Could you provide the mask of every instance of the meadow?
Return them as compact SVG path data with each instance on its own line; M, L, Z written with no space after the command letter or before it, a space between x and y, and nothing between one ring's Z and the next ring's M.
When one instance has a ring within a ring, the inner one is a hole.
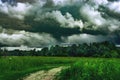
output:
M79 60L81 58L76 58L68 57L70 58L60 57L35 57L31 56L33 57L28 56L24 57L19 57L13 56L15 57L0 57L0 80L19 80L17 79L21 80L21 78L22 78L30 73L31 73L41 70L48 70L55 67L64 66L68 66Z
M29 56L19 57L13 56L15 57L0 57L0 80L20 80L25 76L29 75L31 73L41 70L49 70L49 69L61 66L65 66L69 67L61 72L57 77L56 75L56 80L58 79L61 80L119 80L120 68L120 59L104 58L90 58L72 57L31 57Z
M102 58L93 59L95 58L91 59L86 58L82 59L78 61L72 65L68 68L61 71L61 73L57 76L56 80L120 80L120 59L100 59Z

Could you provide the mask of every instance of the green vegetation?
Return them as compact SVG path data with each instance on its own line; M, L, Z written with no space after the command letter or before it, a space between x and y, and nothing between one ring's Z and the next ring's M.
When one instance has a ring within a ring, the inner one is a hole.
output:
M16 80L21 78L31 73L41 70L47 70L52 68L61 66L65 66L69 67L61 72L57 77L60 80L119 80L120 68L120 59L116 59L108 58L105 59L101 58L89 58L71 57L27 57L29 56L23 57L18 57L14 56L16 57L1 57L0 60L0 80Z
M57 57L0 57L0 80L15 80L19 79L27 74L37 71L42 70L47 70L55 67L64 66L68 66L73 63L77 61L78 61L79 58L73 58Z
M62 71L57 77L58 79L56 80L120 80L119 75L120 77L120 60L118 59L92 59L84 58L74 64L72 65L68 68L64 70L62 70Z
M120 70L120 59L119 60L120 56L120 48L115 47L115 45L111 43L107 42L104 42L100 43L94 43L87 45L89 44L80 44L78 45L74 44L66 47L57 45L49 48L47 47L44 48L40 51L33 50L29 51L22 51L18 50L10 51L0 49L0 80L16 80L22 78L30 73L32 73L41 70L47 70L52 68L61 66L65 66L69 67L61 72L57 77L56 75L56 80L119 80ZM63 56L61 57L42 57L43 56ZM89 58L91 57L100 57L98 58ZM83 57L90 57L88 58L81 58ZM111 59L113 58L117 58L117 59ZM37 57L40 56L42 56L41 57ZM101 57L103 58L100 58ZM107 59L104 59L105 58Z
M62 46L58 45L49 47L51 48L46 47L44 48L40 51L36 51L35 49L30 51L22 51L18 50L10 51L4 50L0 50L0 55L3 56L57 56L72 57L95 57L110 58L120 58L120 48L118 48L112 43L108 42L104 41L106 42L97 43L85 44L80 44L76 45L76 44L71 45L71 44L68 46Z

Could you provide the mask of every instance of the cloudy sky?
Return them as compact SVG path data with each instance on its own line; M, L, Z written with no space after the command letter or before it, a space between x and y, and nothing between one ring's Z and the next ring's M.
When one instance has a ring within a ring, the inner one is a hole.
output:
M40 47L50 45L65 43L89 43L93 42L110 41L115 43L116 44L120 44L120 0L0 0L0 45L2 46L6 45L7 46L19 46L23 45L33 47Z

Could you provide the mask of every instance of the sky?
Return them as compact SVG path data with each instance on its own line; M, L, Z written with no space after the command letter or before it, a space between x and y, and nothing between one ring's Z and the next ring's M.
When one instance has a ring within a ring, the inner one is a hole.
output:
M21 45L33 47L40 47L52 45L65 43L72 44L90 43L95 42L110 41L116 44L120 44L120 0L0 0L0 45L3 46L21 46Z

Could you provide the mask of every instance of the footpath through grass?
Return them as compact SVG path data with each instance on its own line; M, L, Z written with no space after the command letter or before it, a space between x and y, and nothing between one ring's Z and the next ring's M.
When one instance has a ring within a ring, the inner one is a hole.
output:
M0 80L16 80L21 78L25 76L27 75L25 74L27 74L41 70L47 70L55 67L64 66L70 66L68 65L72 64L80 59L81 58L72 58L72 57L70 58L66 57L68 58L62 57L0 57Z
M96 58L88 58L70 57L0 57L0 80L17 80L21 78L22 78L30 73L32 73L41 70L46 70L57 67L62 66L70 66L69 68L62 71L57 78L59 78L59 80L120 80L119 78L120 72L120 59L116 59L108 58L110 59Z
M57 76L58 79L56 80L120 80L120 59L96 59L92 58L94 59L90 58L91 59L87 58L84 58L80 60L72 65L68 68L64 70L60 71L62 72Z

